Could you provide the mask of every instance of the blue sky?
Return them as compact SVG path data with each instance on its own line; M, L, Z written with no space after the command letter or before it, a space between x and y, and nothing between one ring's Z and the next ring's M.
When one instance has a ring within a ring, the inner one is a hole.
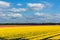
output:
M0 23L60 23L60 0L0 0Z

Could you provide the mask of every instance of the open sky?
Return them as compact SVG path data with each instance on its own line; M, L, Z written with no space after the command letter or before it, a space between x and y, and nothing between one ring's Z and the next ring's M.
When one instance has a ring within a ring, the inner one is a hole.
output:
M0 23L60 23L60 0L0 0Z

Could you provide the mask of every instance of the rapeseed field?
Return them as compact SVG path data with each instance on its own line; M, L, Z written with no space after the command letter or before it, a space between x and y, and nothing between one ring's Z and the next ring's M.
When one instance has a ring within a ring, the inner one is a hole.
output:
M0 26L0 40L59 40L60 38L60 25L43 25L45 26L41 25L35 26L33 25L29 25L31 26L27 25L19 25L19 26L17 25L13 26L15 25L8 26L10 25L6 26Z

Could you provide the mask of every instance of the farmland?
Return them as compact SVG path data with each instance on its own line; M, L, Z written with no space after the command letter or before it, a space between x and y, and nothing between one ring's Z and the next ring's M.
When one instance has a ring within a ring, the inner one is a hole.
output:
M40 39L44 40L48 39L51 40L49 39L56 40L60 39L60 25L48 25L42 26L44 25L36 25L38 26L34 25L36 26L32 25L28 26L30 25L4 25L2 26L1 24L0 29L0 39L3 40L40 40Z

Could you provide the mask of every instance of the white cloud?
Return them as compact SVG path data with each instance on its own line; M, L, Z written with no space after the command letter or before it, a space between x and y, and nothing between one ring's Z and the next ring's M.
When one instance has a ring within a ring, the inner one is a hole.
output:
M37 12L33 15L39 16L43 16L45 14Z
M10 5L10 3L2 1L0 1L0 7L9 7Z
M13 14L15 13L8 14L0 13L0 18L6 19L13 18L19 18L23 17L23 15L18 13Z
M44 20L44 18L47 19L52 19L56 18L55 15L50 14L46 13L41 13L37 12L33 15L38 16L38 18L41 18L41 16Z
M29 3L27 4L30 9L35 10L40 10L44 8L45 7L44 4L38 3Z
M22 17L22 14L17 13L15 14L11 13L13 14L6 14L6 16L11 17Z
M18 3L17 6L22 6L22 4Z
M53 14L43 13L36 12L34 15L36 16L34 16L36 20L37 19L41 20L42 19L47 21L51 21L52 22L54 20L60 20L60 13Z
M19 9L15 8L11 8L13 9L9 9L9 11L14 12L25 12L27 10L24 8L17 8Z

